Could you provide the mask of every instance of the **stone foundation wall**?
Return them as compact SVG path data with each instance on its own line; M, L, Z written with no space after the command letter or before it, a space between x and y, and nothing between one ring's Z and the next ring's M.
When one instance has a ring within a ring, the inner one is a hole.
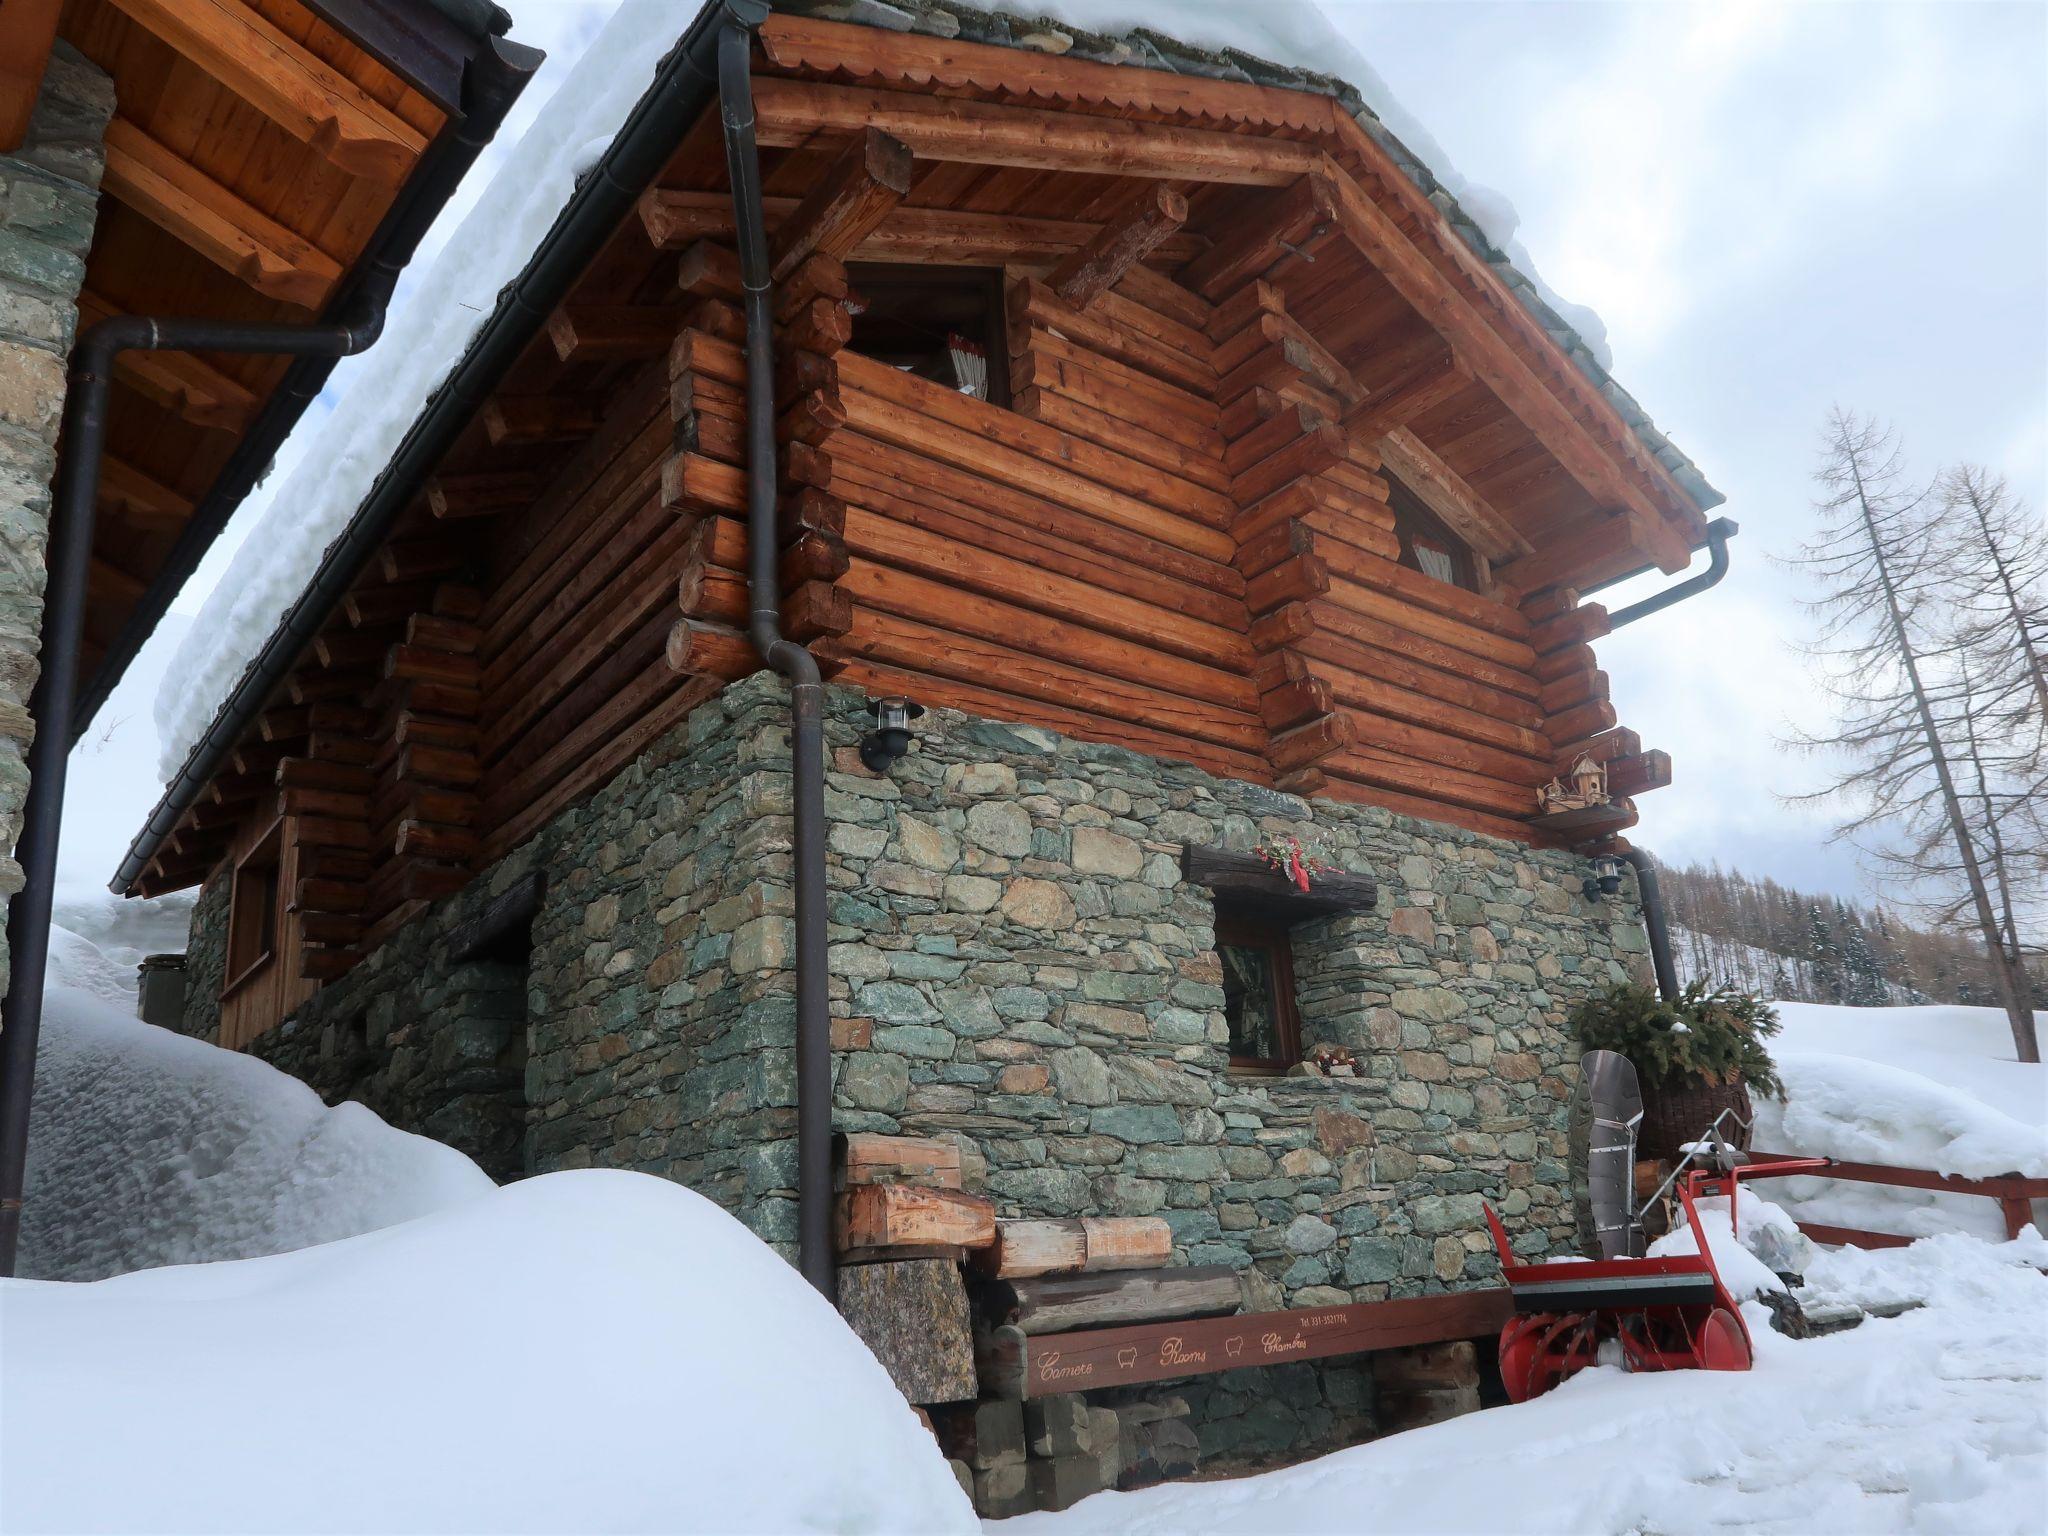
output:
M4 898L20 888L23 876L12 856L29 779L24 755L34 733L28 707L38 663L55 450L66 392L66 363L76 327L76 304L95 221L104 156L101 139L116 102L110 78L61 39L53 49L24 142L12 155L0 155L0 856L0 917L4 917ZM0 989L5 985L5 944L0 939Z
M858 765L861 696L834 690L828 714L829 911L837 1128L954 1138L967 1176L1009 1215L1160 1214L1173 1226L1178 1261L1236 1268L1253 1310L1377 1300L1494 1281L1480 1203L1493 1200L1525 1255L1570 1242L1564 1116L1574 1052L1562 1024L1577 1000L1646 964L1635 896L1587 902L1584 861L1352 805L1311 802L1118 750L939 710L922 721L917 749L881 778ZM336 1096L360 1097L396 1123L463 1144L499 1173L610 1165L670 1176L715 1198L785 1253L794 1253L794 1007L787 709L783 687L764 674L728 689L606 786L316 998L257 1050ZM1358 1078L1255 1076L1229 1067L1210 892L1180 878L1184 843L1248 848L1284 832L1322 860L1380 881L1376 910L1300 924L1291 934L1306 1044L1335 1040L1357 1053ZM1356 1441L1374 1424L1370 1369L1339 1361L1198 1379L1176 1387L1205 1458L1227 1466ZM523 978L450 963L448 934L533 871L547 877ZM209 890L195 911L191 1028L205 1034L226 900ZM523 1037L523 1096L511 1090Z
M1562 1023L1580 997L1642 967L1645 938L1633 898L1589 904L1580 893L1586 862L1360 806L1308 801L1115 749L939 710L921 722L918 749L877 779L841 744L831 782L834 1008L844 1013L836 1117L844 1128L960 1137L1006 1215L1163 1214L1183 1259L1239 1268L1255 1307L1361 1302L1492 1280L1480 1205L1490 1197L1531 1255L1569 1238L1563 1114L1575 1054ZM1357 1052L1357 1079L1256 1077L1229 1068L1209 891L1181 880L1179 852L1189 842L1243 849L1289 833L1315 857L1381 882L1377 911L1301 924L1291 933L1306 1046L1329 1039ZM833 741L850 745L856 720L842 707Z

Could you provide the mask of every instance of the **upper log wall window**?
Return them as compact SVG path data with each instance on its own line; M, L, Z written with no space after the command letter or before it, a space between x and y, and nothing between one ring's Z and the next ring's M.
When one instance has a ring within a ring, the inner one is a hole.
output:
M277 947L282 837L281 822L273 825L235 867L231 896L223 993L230 992L276 957Z
M1222 971L1231 1066L1280 1072L1301 1060L1290 934L1286 927L1250 912L1219 905L1216 917L1216 947Z
M1004 344L1002 272L992 269L875 263L849 266L848 279L856 307L850 350L999 406L1008 405L1008 368Z
M1400 543L1400 563L1425 575L1469 591L1480 591L1477 560L1473 552L1400 480L1388 474L1389 503L1395 513L1395 531Z

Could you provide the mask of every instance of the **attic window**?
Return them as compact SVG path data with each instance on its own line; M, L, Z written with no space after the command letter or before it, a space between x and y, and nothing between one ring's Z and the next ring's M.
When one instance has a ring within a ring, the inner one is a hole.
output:
M1007 355L1004 345L1002 273L993 269L855 263L847 270L855 307L851 351L997 405L1008 403Z
M281 855L281 823L275 824L235 866L231 889L224 995L275 958L277 943L279 879Z
M1471 550L1402 482L1389 474L1390 504L1395 515L1395 531L1400 543L1400 563L1427 576L1472 592L1478 590L1477 563Z

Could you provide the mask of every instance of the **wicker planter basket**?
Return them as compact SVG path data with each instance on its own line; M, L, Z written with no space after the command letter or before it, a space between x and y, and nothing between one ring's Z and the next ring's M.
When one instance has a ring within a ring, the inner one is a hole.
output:
M1745 1123L1752 1117L1752 1106L1746 1083L1723 1085L1697 1075L1661 1083L1642 1081L1644 1117L1639 1130L1636 1155L1638 1159L1659 1159L1675 1163L1683 1156L1684 1146L1700 1139L1723 1111L1732 1107ZM1728 1139L1739 1148L1748 1149L1750 1136L1747 1124L1728 1127Z

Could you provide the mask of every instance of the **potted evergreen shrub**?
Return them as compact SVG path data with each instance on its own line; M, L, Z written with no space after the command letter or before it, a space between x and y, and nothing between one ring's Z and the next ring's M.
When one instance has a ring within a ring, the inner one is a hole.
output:
M1745 1123L1752 1117L1750 1090L1777 1095L1782 1085L1763 1041L1781 1031L1776 1010L1766 1001L1736 989L1695 980L1668 1003L1651 987L1622 982L1581 1004L1568 1021L1583 1050L1608 1049L1627 1056L1637 1069L1645 1109L1637 1145L1637 1158L1677 1162L1686 1144L1699 1140L1724 1109L1733 1108ZM1746 1148L1748 1131L1731 1129L1730 1140Z

